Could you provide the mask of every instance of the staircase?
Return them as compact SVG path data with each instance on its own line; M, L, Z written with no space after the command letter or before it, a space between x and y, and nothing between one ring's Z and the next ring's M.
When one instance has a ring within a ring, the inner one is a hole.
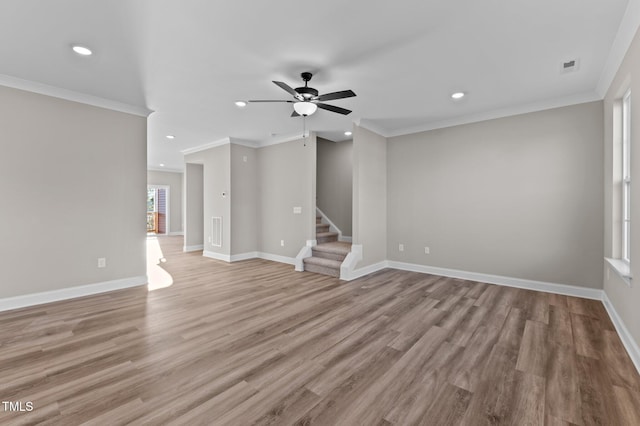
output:
M304 270L307 271L331 276L340 278L340 268L343 261L351 249L351 243L343 242L338 241L338 233L329 231L330 225L321 223L321 216L316 217L316 238L317 244L312 250L312 256L304 259Z

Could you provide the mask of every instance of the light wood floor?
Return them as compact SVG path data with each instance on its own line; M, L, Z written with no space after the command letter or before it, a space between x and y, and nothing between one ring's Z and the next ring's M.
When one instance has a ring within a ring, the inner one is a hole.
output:
M452 424L569 425L640 425L640 379L600 302L408 272L388 270L348 283L320 275L294 272L291 266L259 260L229 264L181 252L182 239L170 237L160 239L166 262L162 264L174 279L173 285L150 292L138 288L0 314L0 399L4 401L33 401L34 411L27 413L0 412L0 424L26 423L63 424L208 424L445 425Z

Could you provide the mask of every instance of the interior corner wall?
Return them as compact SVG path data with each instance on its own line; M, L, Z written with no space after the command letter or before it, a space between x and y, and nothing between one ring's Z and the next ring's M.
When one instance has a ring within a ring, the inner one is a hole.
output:
M146 118L6 87L0 87L0 148L0 191L2 195L0 253L2 272L0 298L19 296L117 280L144 277L146 273L145 249L146 175ZM97 268L97 258L106 258L106 268Z
M640 183L640 130L640 79L634 77L640 76L640 30L636 35L614 79L607 92L604 102L604 118L605 162L604 185L605 189L604 204L605 217L604 224L604 256L609 257L618 257L620 250L615 247L620 241L615 224L621 210L621 176L615 176L614 161L620 161L620 157L614 155L614 150L619 149L619 141L614 136L614 104L620 101L626 90L631 89L631 171L632 175L631 200L632 223L631 228L631 272L634 279L633 285L629 286L612 270L608 266L604 277L604 289L609 299L638 346L640 346L640 286L637 282L640 276L640 224L635 222L640 210Z
M190 250L195 247L202 248L203 244L204 232L203 228L204 222L204 172L202 164L185 163L184 188L185 199L184 214L185 221L184 228L184 246L186 250Z
M414 264L590 288L601 288L603 261L602 201L603 197L603 163L602 159L603 103L599 101L391 138L388 143L388 252L390 260ZM404 244L404 252L398 251L399 244ZM431 254L425 254L425 247L429 247Z
M344 141L336 143L318 137L317 142L317 206L341 231L343 236L352 236L353 175L353 165L352 160L353 140Z
M171 233L180 233L184 230L182 217L183 205L183 173L175 172L153 171L149 170L147 173L147 185L162 185L169 186L169 193L170 201L169 212L170 220L169 229Z
M258 166L256 149L231 143L231 216L233 220L231 231L231 255L250 253L258 251L258 208L259 204L258 181Z
M259 251L270 255L294 258L307 241L315 238L316 157L316 136L312 134L305 140L297 140L260 148L256 150L258 158L259 218ZM293 207L301 207L301 214L293 214ZM284 240L284 247L280 244Z
M387 139L369 130L359 126L354 126L353 139L353 244L362 245L363 253L363 260L356 266L360 268L372 265L387 260Z
M231 185L230 178L230 143L191 154L185 155L185 162L202 164L203 168L203 239L204 251L224 256L229 256L231 252L231 232L232 220L231 216L230 199L233 195L230 190ZM222 243L220 247L214 246L212 220L215 216L222 218Z

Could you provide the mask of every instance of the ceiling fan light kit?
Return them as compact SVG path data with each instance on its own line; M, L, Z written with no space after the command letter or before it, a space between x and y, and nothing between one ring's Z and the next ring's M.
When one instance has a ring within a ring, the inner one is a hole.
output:
M302 101L294 103L293 107L296 113L301 116L307 116L311 115L316 112L317 108L318 108L317 105L311 102L307 101Z
M249 100L250 103L267 102L282 102L293 103L294 111L291 116L294 117L301 116L305 117L314 114L318 108L337 113L347 115L353 111L322 102L329 100L335 100L357 96L353 91L347 90L320 95L317 89L307 86L312 77L312 73L308 72L304 72L300 75L306 85L294 89L284 82L274 81L272 82L293 96L294 100Z

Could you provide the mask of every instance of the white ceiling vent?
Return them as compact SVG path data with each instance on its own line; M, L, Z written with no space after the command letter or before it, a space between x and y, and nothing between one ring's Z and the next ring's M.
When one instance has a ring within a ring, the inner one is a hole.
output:
M573 58L575 59L570 59L566 60L561 63L560 72L564 74L565 73L569 73L577 71L579 68L580 62L578 58Z

